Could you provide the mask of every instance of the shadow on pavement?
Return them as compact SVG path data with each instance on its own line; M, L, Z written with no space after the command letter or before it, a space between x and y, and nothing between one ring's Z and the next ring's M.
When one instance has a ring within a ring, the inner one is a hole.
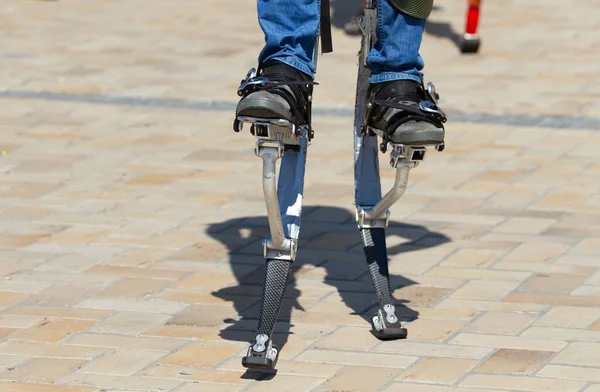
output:
M320 268L325 277L318 275L314 277L316 282L321 282L334 287L345 305L355 314L367 320L376 309L377 301L366 263L354 215L344 209L333 207L312 207L303 207L303 216L298 256L294 264L294 274L287 290L273 339L280 348L287 342L290 331L290 318L294 309L303 310L302 299L297 284L298 277ZM237 341L250 341L253 337L259 316L264 268L261 241L269 233L266 215L229 220L209 227L208 234L228 247L230 267L237 279L237 285L223 288L212 295L233 302L238 318L223 320L229 325L219 333L223 339ZM406 240L397 246L388 246L388 256L417 251L446 243L451 240L444 235L430 231L422 226L390 222L387 232L387 238L398 236ZM397 300L398 315L405 321L418 319L419 313L409 307L408 301ZM416 283L400 275L390 275L392 290L412 285ZM240 248L240 243L248 244L248 239L252 239L251 245Z

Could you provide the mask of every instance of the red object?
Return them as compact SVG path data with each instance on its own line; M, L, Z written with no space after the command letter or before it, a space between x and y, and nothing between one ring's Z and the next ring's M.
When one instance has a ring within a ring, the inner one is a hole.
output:
M467 19L465 31L466 34L475 35L477 34L480 12L481 0L469 0L469 5L467 15Z

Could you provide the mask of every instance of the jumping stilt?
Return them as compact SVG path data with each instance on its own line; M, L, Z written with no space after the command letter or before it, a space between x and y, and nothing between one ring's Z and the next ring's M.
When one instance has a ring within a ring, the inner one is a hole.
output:
M378 302L378 309L371 319L372 333L381 340L401 339L407 337L407 330L401 326L390 287L385 230L388 225L389 209L403 194L408 184L409 171L426 158L426 146L409 146L391 143L384 132L369 127L367 118L372 102L368 102L368 94L370 71L365 61L375 39L375 31L377 15L373 0L367 0L363 17L358 21L363 35L359 57L354 129L355 185L356 219L361 236L366 259ZM387 151L391 145L390 164L396 171L395 183L390 191L382 198L379 170L378 153ZM421 102L420 109L424 112L429 112L445 121L445 115L437 106L437 94L432 84L427 84L426 93L429 99ZM441 143L434 147L441 151L445 146ZM382 142L378 144L378 136L382 138Z
M234 122L234 131L241 131L244 123L250 123L250 133L257 138L255 152L263 161L262 182L270 234L263 242L266 264L260 315L256 334L248 349L247 354L242 360L242 365L247 368L272 369L276 366L279 350L272 340L272 336L291 275L292 267L295 258L300 229L306 157L308 145L314 134L310 124L294 124L284 119L262 118L238 115ZM256 77L256 72L252 69L240 87L242 94L245 87L268 82L265 78ZM279 175L277 175L277 163L281 159Z

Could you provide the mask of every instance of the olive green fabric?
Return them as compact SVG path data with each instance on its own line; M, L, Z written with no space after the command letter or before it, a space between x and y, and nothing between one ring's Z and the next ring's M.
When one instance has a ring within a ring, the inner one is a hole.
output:
M432 11L433 5L433 0L390 0L393 5L401 11L413 17L421 19L427 19Z

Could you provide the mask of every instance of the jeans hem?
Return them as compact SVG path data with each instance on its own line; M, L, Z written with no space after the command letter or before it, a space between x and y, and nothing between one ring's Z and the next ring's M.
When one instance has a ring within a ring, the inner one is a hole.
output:
M417 82L422 83L422 75L417 75L405 73L386 72L381 74L373 75L368 79L371 84L382 83L397 80L412 80Z

